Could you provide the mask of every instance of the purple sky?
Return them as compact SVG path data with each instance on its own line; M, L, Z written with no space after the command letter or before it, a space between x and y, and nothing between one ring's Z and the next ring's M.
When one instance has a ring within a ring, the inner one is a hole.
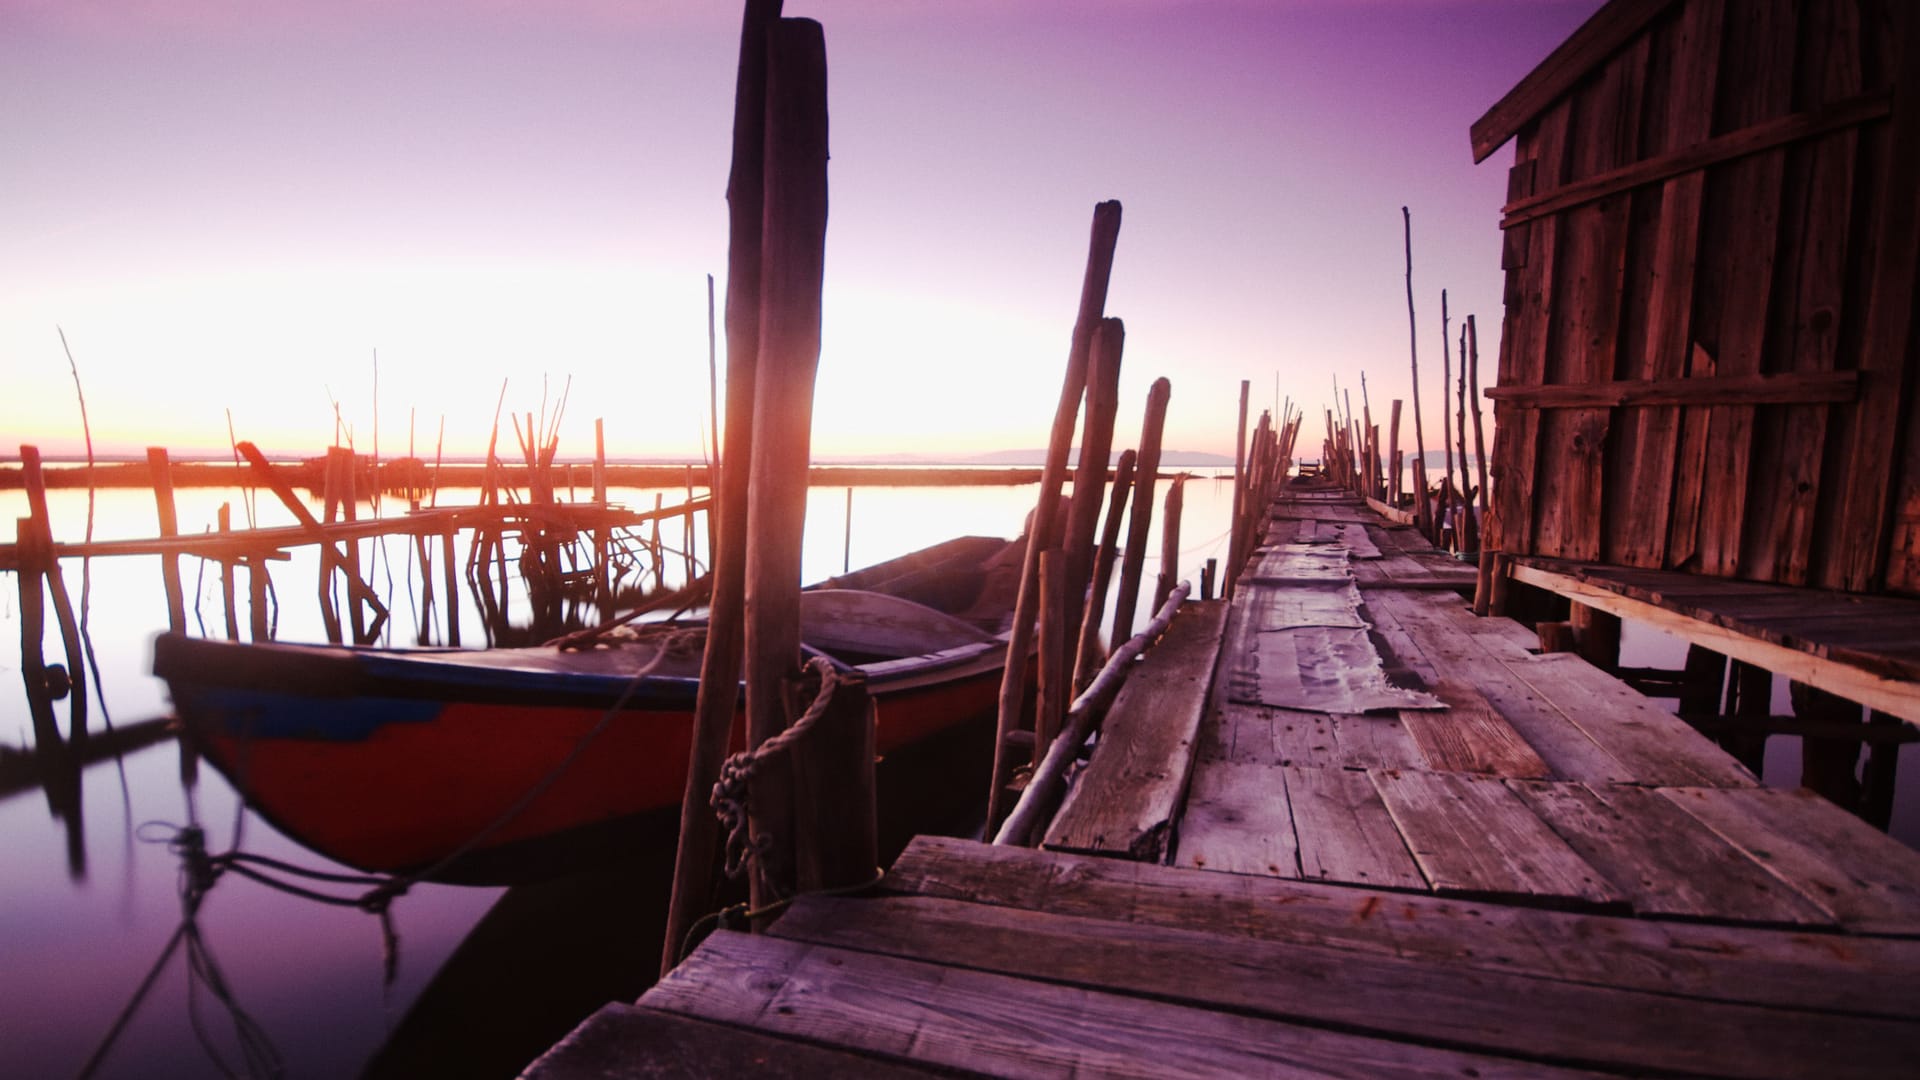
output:
M480 450L504 379L509 410L530 411L572 379L561 453L590 454L593 418L606 417L611 454L698 454L706 408L705 273L725 280L725 182L739 8L730 3L564 0L525 2L0 0L0 360L7 374L0 429L53 453L77 448L80 418L56 325L72 343L100 446L224 447L229 408L239 436L285 452L314 453L332 439L336 401L361 450L372 447L374 350L378 349L381 453L404 451L410 409L425 453L443 416L450 453ZM814 433L819 455L987 450L1044 445L1076 301L1093 203L1117 197L1126 207L1108 312L1128 322L1120 444L1133 444L1148 383L1173 379L1167 446L1230 453L1239 380L1252 379L1256 407L1287 393L1317 411L1365 369L1377 416L1409 389L1400 206L1412 207L1426 420L1437 429L1441 287L1456 317L1477 313L1489 383L1501 316L1498 216L1511 149L1473 166L1467 127L1599 5L1598 0L1106 0L788 0L788 14L820 18L827 31L832 129L825 335Z

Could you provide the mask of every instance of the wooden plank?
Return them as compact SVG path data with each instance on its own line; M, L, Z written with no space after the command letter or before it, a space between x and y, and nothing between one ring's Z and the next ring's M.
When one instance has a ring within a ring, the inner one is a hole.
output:
M1337 765L1349 769L1392 768L1418 768L1425 764L1425 756L1410 733L1406 718L1415 715L1429 715L1419 710L1404 710L1391 713L1367 714L1334 714L1330 716L1337 749Z
M1272 729L1274 715L1283 711L1264 707L1218 703L1207 712L1199 731L1196 747L1196 761L1215 760L1272 764L1278 761Z
M1385 770L1369 774L1426 879L1436 892L1580 902L1590 904L1618 904L1626 898L1498 780L1464 774Z
M1509 723L1491 708L1485 697L1457 680L1443 678L1432 690L1449 707L1443 712L1408 710L1401 714L1407 731L1422 752L1427 767L1437 771L1481 773L1500 777L1543 778L1553 775L1548 766Z
M1045 846L1074 850L1107 852L1158 861L1164 854L1167 838L1192 762L1199 721L1206 705L1229 606L1226 600L1190 603L1133 670L1110 709L1090 763L1068 795L1045 836Z
M1268 719L1271 755L1264 765L1305 764L1334 767L1344 764L1332 714L1293 709L1261 708ZM1251 707L1235 705L1234 709L1246 709Z
M1624 372L1652 382L1686 375L1691 344L1690 324L1705 174L1692 172L1666 181L1657 194L1648 190L1635 197L1651 204L1651 237L1640 236L1646 259L1644 273L1630 279L1634 296L1645 301L1629 309L1629 321L1623 330ZM1650 566L1665 565L1676 484L1697 491L1698 475L1676 476L1675 465L1682 420L1680 408L1650 407L1630 410L1616 420L1619 437L1612 441L1609 468L1616 481L1607 487L1607 531L1601 557L1611 562ZM1649 146L1669 150L1699 142L1710 133L1725 0L1689 0L1672 31L1664 114L1649 113ZM1697 493L1682 499L1683 504L1697 505Z
M1498 385L1531 386L1545 383L1549 333L1555 296L1559 222L1550 217L1529 225L1525 262L1507 272ZM1495 458L1497 536L1501 551L1526 554L1535 550L1535 491L1538 480L1537 460L1541 414L1536 411L1511 409L1495 401L1496 429ZM1563 182L1567 174L1572 102L1563 99L1541 114L1532 133L1515 154L1518 161L1532 162L1525 174L1537 190L1550 190Z
M1533 387L1493 387L1484 391L1485 396L1522 409L1561 409L1621 406L1767 404L1852 401L1857 394L1858 374L1850 371L1811 371L1783 373L1638 380L1616 380L1577 385L1552 385Z
M1511 725L1559 778L1596 782L1621 782L1635 779L1633 772L1601 746L1529 684L1517 676L1488 646L1488 640L1469 631L1474 623L1506 620L1476 620L1465 608L1424 603L1418 594L1385 594L1370 606L1384 640L1395 646L1403 662L1416 653L1428 673L1443 667L1450 677L1472 686L1501 718ZM1440 677L1430 673L1430 683Z
M1631 201L1622 195L1574 207L1560 216L1561 240L1553 286L1559 294L1551 304L1544 378L1547 383L1589 384L1611 381L1616 371ZM1538 430L1540 486L1533 551L1594 559L1600 553L1610 412L1603 407L1550 411L1541 417ZM1574 115L1581 118L1570 152L1569 177L1577 180L1612 167L1635 152L1650 42L1644 36L1630 43L1575 94Z
M1179 826L1172 865L1231 873L1289 877L1299 877L1298 852L1284 778L1278 766L1217 761L1197 762Z
M1372 782L1364 771L1293 766L1282 768L1298 846L1299 874L1303 879L1395 889L1425 890L1428 886Z
M1636 782L1667 786L1692 785L1752 788L1757 782L1740 764L1681 720L1617 679L1605 674L1574 653L1558 653L1502 662L1598 744L1635 774Z
M1171 997L1175 1003L1287 1022L1304 1022L1386 1038L1600 1069L1641 1069L1747 1077L1787 1075L1885 1076L1920 1040L1920 1027L1893 1021L1810 1015L1701 1001L1679 1010L1664 996L1402 959L1361 956L1329 949L1238 940L1197 928L1145 926L912 897L864 902L803 899L773 930L778 936L851 955L955 965L1015 978L1063 983L1068 989Z
M647 1007L735 1024L818 1043L1006 1077L1103 1076L1242 1076L1307 1077L1333 1075L1431 1077L1536 1075L1537 1065L1398 1043L1256 1017L772 937L719 932L641 999Z
M1734 847L1653 790L1627 785L1591 787L1579 784L1514 781L1509 786L1579 854L1625 894L1636 912L1655 915L1763 923L1832 926L1831 919Z
M1636 187L1658 183L1796 143L1847 131L1889 115L1890 95L1876 92L1828 103L1812 109L1769 119L1719 136L1686 145L1677 150L1593 175L1546 193L1510 202L1503 209L1502 228L1510 228L1593 201L1617 195Z
M1746 375L1761 371L1779 244L1779 212L1785 168L1785 151L1776 149L1718 167L1708 175L1700 263L1700 291L1696 298L1694 336L1714 356L1717 375ZM1783 114L1790 108L1796 44L1791 0L1754 0L1742 6L1741 18L1729 20L1716 122L1721 129L1737 128ZM1703 487L1697 545L1697 567L1703 574L1738 575L1744 511L1752 474L1755 411L1753 406L1711 406L1704 475L1713 479Z
M1848 298L1847 282L1856 161L1860 140L1858 131L1844 130L1787 151L1781 222L1782 246L1764 365L1802 378L1841 375L1858 378L1858 372L1835 372ZM1746 576L1798 585L1808 583L1817 510L1822 492L1829 409L1810 398L1759 412L1740 563ZM1853 5L1804 6L1798 36L1804 42L1796 95L1800 100L1832 101L1858 94L1862 88L1860 13Z
M1438 700L1423 692L1394 686L1387 680L1382 659L1364 628L1304 627L1256 634L1248 652L1230 660L1228 692L1230 701L1324 712L1360 712L1381 709L1440 708Z
M707 1076L721 1078L749 1075L776 1080L857 1076L920 1078L943 1075L899 1061L819 1046L687 1016L615 1002L600 1008L528 1067L521 1080L658 1080Z
M1481 162L1572 89L1579 82L1670 6L1672 0L1618 0L1603 7L1470 127L1474 161Z
M1821 1011L1920 1019L1920 997L1910 991L1920 971L1920 939L1856 937L1659 921L1467 902L1454 898L1205 872L924 836L916 839L891 868L883 886L893 891L1111 920L1177 927L1208 927L1257 940L1329 947L1366 955L1420 958L1462 967L1522 972L1591 984L1650 990L1683 999L1699 997Z
M1680 613L1553 570L1517 564L1513 568L1514 579L1533 584L1625 618L1638 620L1734 659L1740 660L1916 723L1920 723L1920 686L1908 679L1887 678L1852 662L1844 662L1772 642L1752 634Z
M1807 790L1758 789L1735 790L1689 788L1662 793L1852 931L1920 936L1920 855Z

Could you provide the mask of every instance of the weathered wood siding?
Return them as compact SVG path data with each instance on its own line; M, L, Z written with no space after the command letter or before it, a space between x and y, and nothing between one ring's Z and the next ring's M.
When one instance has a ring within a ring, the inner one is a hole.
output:
M1908 437L1916 419L1915 264L1920 257L1920 121L1914 38L1920 13L1904 0L1615 0L1473 129L1482 158L1512 134L1517 140L1504 223L1505 311L1496 389L1495 544L1513 552L1848 590L1920 593L1920 441Z

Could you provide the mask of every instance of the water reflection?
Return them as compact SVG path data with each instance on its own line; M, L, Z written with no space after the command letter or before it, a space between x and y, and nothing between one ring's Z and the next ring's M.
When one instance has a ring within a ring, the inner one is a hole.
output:
M218 774L198 771L161 718L94 730L83 755L57 738L40 754L23 694L0 698L0 737L20 747L0 752L0 908L9 913L0 948L7 995L0 1017L8 1071L23 1075L73 1075L100 1044L192 914L198 960L169 959L100 1062L99 1076L198 1077L215 1073L203 1037L233 1070L270 1066L267 1042L291 1076L511 1075L594 1006L637 995L656 966L670 843L637 843L632 860L588 875L512 890L417 885L391 906L391 946L376 914L293 895L228 872L209 888L192 889L195 862L235 850L325 872L353 874L300 848L245 810ZM812 581L965 533L1015 536L1032 501L1033 488L902 488L820 489L809 502L803 576ZM148 675L151 635L168 623L155 557L94 560L92 636L102 679L94 691L110 716L165 717L165 688ZM412 539L363 544L362 569L392 611L389 635L400 641L499 641L488 606L467 587L468 547L424 558ZM312 586L319 578L318 556L308 547L270 565L274 634L282 640L325 640ZM707 561L702 528L685 544L669 518L656 565L649 529L618 567L625 586L676 585ZM1205 557L1223 554L1228 484L1189 485L1183 526L1192 575ZM154 534L152 497L144 491L102 491L95 535L105 540ZM510 625L533 614L517 550L490 560L495 611ZM223 637L222 573L183 566L190 620ZM214 522L221 504L246 504L240 492L181 488L177 496L183 532ZM51 491L54 536L65 540L85 532L85 492ZM560 606L561 624L597 615L565 552L552 564L575 589ZM16 607L0 609L0 641L19 641ZM651 508L656 492L615 491L617 502ZM458 566L459 611L453 614L445 571ZM327 888L351 899L376 886L339 882ZM286 524L267 500L258 508L259 525ZM181 841L186 826L200 827L199 853ZM0 648L0 675L20 657ZM244 1021L218 1004L221 997L238 1004Z

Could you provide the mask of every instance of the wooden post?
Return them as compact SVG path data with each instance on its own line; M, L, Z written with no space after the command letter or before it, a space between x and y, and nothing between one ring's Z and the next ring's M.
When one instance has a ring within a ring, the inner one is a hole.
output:
M171 537L179 535L168 452L162 447L151 447L146 451L157 509L160 537ZM184 600L177 555L165 554L160 557L163 586L167 600L170 630L184 632L186 625Z
M249 593L251 640L258 642L270 640L272 635L271 624L269 616L270 562L265 551L256 551L247 558Z
M1412 380L1412 406L1416 439L1414 476L1415 484L1415 515L1420 528L1430 541L1437 540L1426 480L1425 467L1425 448L1418 386L1419 382L1417 362L1417 320L1415 314L1412 274L1410 210L1403 205L1403 217L1406 251L1406 288L1410 328L1410 360Z
M691 584L698 576L695 548L696 544L695 535L694 485L692 467L688 465L685 475L685 501L683 505L682 532L684 567L684 584Z
M1441 291L1443 359L1442 399L1443 487L1443 500L1439 512L1442 533L1451 529L1456 550L1460 548L1460 536L1457 515L1452 512L1459 492L1453 487L1453 442L1451 432L1451 344L1449 340L1450 331L1446 289Z
M331 452L337 458L341 482L342 518L347 522L357 521L357 463L350 447L334 447ZM356 644L365 645L372 641L362 606L360 592L348 589L349 624ZM345 541L345 556L344 567L350 581L363 581L360 569L360 545L358 540L350 538Z
M1069 580L1065 553L1057 548L1040 553L1040 601L1039 610L1037 702L1034 729L1033 760L1037 761L1045 755L1047 747L1058 732L1070 697L1069 686L1071 675L1066 654L1068 635Z
M1391 472L1388 503L1396 509L1400 508L1403 490L1401 471L1403 465L1400 444L1400 427L1402 408L1402 399L1393 399L1391 405L1389 435L1389 467Z
M594 558L593 571L596 603L603 619L612 616L612 597L609 565L610 532L606 519L608 500L604 431L604 418L596 418L594 422L595 442L595 454L592 473L593 499L599 517L594 528Z
M1596 667L1611 673L1618 670L1622 625L1619 616L1576 602L1571 605L1570 618L1577 650L1583 658Z
M1163 605L1177 583L1180 546L1180 527L1183 504L1183 491L1187 476L1183 474L1174 478L1168 489L1163 509L1162 536L1160 569L1154 590L1152 607L1156 612Z
M728 290L726 316L728 362L724 453L716 455L718 482L708 520L713 529L711 614L702 664L662 963L663 974L678 962L680 946L693 924L711 905L719 831L709 800L736 716L741 672L748 487L757 361L760 345L762 228L764 207L768 37L781 9L781 0L747 0L743 15L727 198L729 211Z
M1094 676L1103 662L1099 646L1099 633L1102 623L1122 520L1133 485L1136 451L1130 448L1121 454L1117 463L1101 538L1096 548L1094 565L1077 643L1073 686L1076 696Z
M30 518L18 518L16 524L21 644L21 671L37 747L51 754L61 745L54 714L43 649L45 617L45 603L42 585L44 567L50 556L41 548L38 524Z
M1540 652L1547 653L1574 652L1577 645L1573 625L1566 621L1542 621L1535 623L1535 629L1538 637Z
M1128 542L1123 556L1110 648L1116 648L1131 637L1152 516L1164 423L1170 397L1170 381L1161 376L1150 387L1136 467L1135 494L1129 519Z
M1119 398L1119 383L1125 333L1121 319L1104 317L1096 327L1086 383L1085 410L1079 455L1062 543L1061 590L1062 642L1077 641L1081 605L1077 599L1085 597L1094 562L1094 537L1103 504ZM1062 697L1058 707L1063 715L1067 698Z
M1678 701L1678 712L1683 719L1712 720L1719 716L1726 684L1727 660L1725 656L1697 644L1689 645L1684 663L1681 691Z
M79 628L58 560L54 554L52 530L38 448L28 445L21 445L23 482L27 492L39 560L33 585L37 600L41 579L52 602L66 660L66 675L71 691L69 702L69 733L75 747L84 746L88 737L86 663ZM23 589L29 575L23 572Z
M228 555L220 559L220 583L223 605L225 628L228 640L239 640L239 634L236 605L236 590L234 578L235 557ZM223 535L232 534L230 504L223 502L218 508L216 518L218 532Z
M450 528L442 537L442 551L444 582L446 598L445 607L447 627L446 643L451 647L459 647L461 643L458 592L457 564L455 554L455 531Z
M1208 558L1203 565L1201 573L1201 600L1212 600L1217 573L1217 558Z
M849 485L846 489L845 512L845 530L843 548L843 573L850 573L851 553L851 537L854 489Z
M1862 741L1845 738L1822 738L1809 736L1802 739L1800 784L1851 812L1861 806L1862 786L1855 773L1861 754ZM1822 722L1839 727L1843 725L1857 726L1864 732L1865 711L1861 705L1797 681L1790 681L1789 700L1794 715L1803 720Z
M1238 525L1243 515L1246 454L1247 424L1250 384L1249 380L1241 380L1235 451L1234 483L1230 513L1230 527L1228 561L1228 583L1225 595L1231 595L1233 583L1237 577L1237 568L1245 555L1241 550L1241 533Z
M1729 683L1729 713L1737 717L1764 720L1771 712L1772 671L1737 660L1732 662ZM1763 775L1766 734L1762 733L1736 733L1723 738L1722 743L1756 778Z
M1457 529L1462 550L1477 553L1481 545L1478 524L1474 512L1474 497L1468 492L1471 486L1466 441L1466 405L1468 397L1468 374L1466 364L1468 328L1463 325L1460 338L1461 365L1456 388L1456 412L1454 432L1458 452L1460 509Z
M875 775L876 747L874 708L863 672L846 671L836 674L836 686L825 710L809 732L791 747L795 788L794 834L796 889L801 892L855 888L874 881L879 873Z
M1887 831L1891 819L1901 744L1897 742L1875 742L1870 748L1867 762L1862 769L1859 811L1861 818L1883 831ZM1869 715L1869 727L1883 730L1900 731L1904 723L1896 716L1873 710Z
M799 602L815 375L819 358L825 233L827 222L827 77L824 39L819 22L781 18L768 36L760 362L756 373L754 427L747 515L745 673L750 748L782 732L791 721L788 688L800 665ZM790 761L762 760L749 802L749 823L759 854L750 873L751 899L757 909L794 893L795 816Z
M664 590L665 585L664 572L664 556L661 535L661 518L663 517L664 493L657 491L652 515L649 545L655 586Z
M1121 218L1121 204L1115 200L1095 205L1088 258L1062 386L1050 435L1049 448L1031 524L999 695L994 759L988 797L988 824L990 829L1002 813L1006 784L1012 772L1007 739L1020 723L1026 696L1028 655L1032 647L1038 588L1038 555L1051 545L1060 489L1065 477L1065 463L1084 391L1094 332L1103 315Z
M1480 514L1478 526L1482 534L1480 541L1480 584L1476 587L1475 613L1485 615L1490 602L1493 561L1493 539L1499 535L1491 528L1489 472L1483 432L1478 373L1477 329L1475 317L1470 314L1467 319L1469 391L1472 407L1475 458L1479 483L1478 502Z

